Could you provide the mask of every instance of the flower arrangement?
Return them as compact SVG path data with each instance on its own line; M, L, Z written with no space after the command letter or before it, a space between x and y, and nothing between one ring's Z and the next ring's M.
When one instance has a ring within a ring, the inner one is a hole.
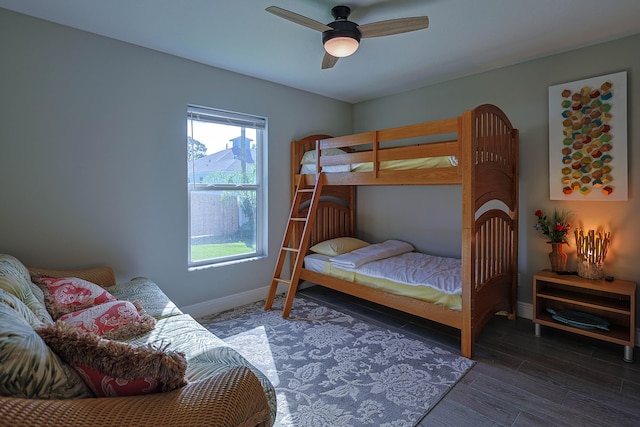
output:
M543 235L547 236L550 243L569 243L567 235L572 225L568 221L568 215L563 211L554 210L550 219L540 210L536 210L535 215L537 218L537 222L534 227L537 230L541 231Z

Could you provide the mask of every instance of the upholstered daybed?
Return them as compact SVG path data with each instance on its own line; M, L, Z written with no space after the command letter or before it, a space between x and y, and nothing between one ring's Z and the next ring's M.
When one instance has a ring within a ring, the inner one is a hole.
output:
M268 379L239 354L189 316L181 312L151 280L141 277L116 285L113 270L107 266L84 270L49 270L26 267L13 256L0 254L0 425L15 426L183 426L272 426L276 415L275 391ZM148 332L116 340L90 333L84 333L60 320L54 321L49 312L51 302L42 282L35 278L75 277L99 285L120 305L135 301L140 313L152 322L143 321ZM125 354L130 350L149 361L144 368L132 363L120 363L119 370L135 372L139 369L151 369L160 372L159 389L152 393L111 397L120 384L117 380L102 384L103 390L91 385L82 371L79 360L92 364L97 359L84 355L86 342L59 345L69 334L92 338L101 349L114 347ZM181 372L185 377L172 380L167 379L168 372ZM71 364L63 359L74 359ZM53 349L59 349L63 358Z

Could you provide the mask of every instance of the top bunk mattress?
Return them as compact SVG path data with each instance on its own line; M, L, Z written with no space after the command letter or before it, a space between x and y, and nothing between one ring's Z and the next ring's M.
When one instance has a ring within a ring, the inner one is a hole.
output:
M461 282L461 260L454 258L439 257L416 252L409 252L380 260L372 261L354 268L343 265L338 266L330 261L331 257L319 254L310 254L305 257L305 268L323 274L351 282L387 291L395 294L418 299L443 306L453 310L461 310Z
M437 168L458 166L457 156L440 156L438 157L416 158L401 160L390 160L380 162L380 170L403 170L420 169ZM364 163L344 164L323 166L322 171L326 173L353 172L369 172L373 171L373 162L366 162ZM304 155L301 161L301 174L316 174L316 151L307 151ZM323 156L339 154L345 153L334 148L335 151L329 150L323 150Z

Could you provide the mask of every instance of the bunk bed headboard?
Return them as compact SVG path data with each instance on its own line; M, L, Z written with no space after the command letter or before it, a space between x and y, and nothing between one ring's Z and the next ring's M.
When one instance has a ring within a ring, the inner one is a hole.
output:
M316 213L316 219L312 226L310 241L310 246L326 240L342 237L354 237L355 231L353 224L352 217L353 211L345 200L326 198L320 200ZM300 216L306 216L308 204L300 213Z

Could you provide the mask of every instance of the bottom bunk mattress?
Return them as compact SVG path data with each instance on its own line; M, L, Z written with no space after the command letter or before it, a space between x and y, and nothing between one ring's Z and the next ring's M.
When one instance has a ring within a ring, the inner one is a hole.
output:
M355 268L347 267L343 265L339 267L330 261L330 256L315 253L305 256L305 268L309 270L355 283L383 290L395 294L417 299L444 306L450 309L460 311L462 306L461 289L461 263L459 259L441 257L415 252L409 252L379 260L372 261Z

